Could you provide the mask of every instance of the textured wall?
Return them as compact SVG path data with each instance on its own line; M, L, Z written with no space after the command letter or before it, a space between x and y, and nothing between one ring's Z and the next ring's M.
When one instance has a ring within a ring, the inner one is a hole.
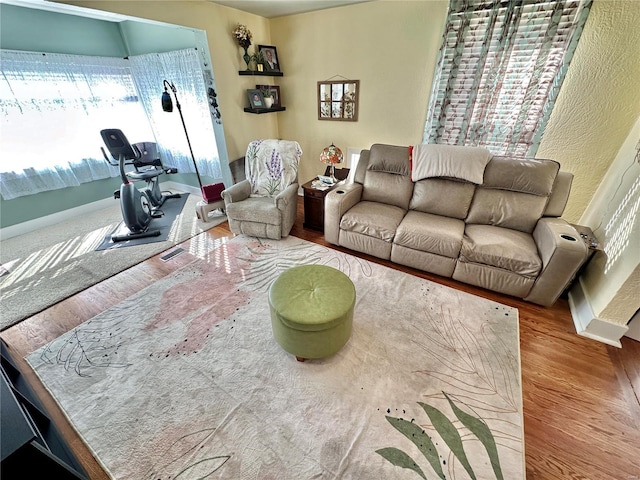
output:
M627 137L582 217L580 223L591 227L602 244L607 254L598 253L589 264L581 278L581 283L592 310L598 318L624 326L640 306L640 232L640 193L637 188L640 177L640 164L637 160L637 151L640 140L640 114L633 127L628 133Z
M568 221L577 222L588 204L640 112L640 0L595 0L578 46L548 124L537 157L559 160L563 169L574 173L575 177L570 199L564 216Z

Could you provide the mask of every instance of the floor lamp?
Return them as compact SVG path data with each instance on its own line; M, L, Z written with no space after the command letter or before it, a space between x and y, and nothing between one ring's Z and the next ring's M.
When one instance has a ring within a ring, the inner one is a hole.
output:
M173 112L173 103L170 95L168 91L168 87L172 91L175 98L177 108L179 112L182 123L187 141L201 191L203 186L198 168L192 149L190 141L186 127L181 109L181 106L178 100L177 94L177 90L174 84L169 82L165 79L163 81L164 91L161 98L163 111L168 112Z

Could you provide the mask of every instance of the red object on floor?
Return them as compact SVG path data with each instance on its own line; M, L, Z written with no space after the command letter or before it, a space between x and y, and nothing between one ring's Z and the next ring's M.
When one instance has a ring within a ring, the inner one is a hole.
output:
M221 193L225 188L224 183L217 183L215 184L211 184L202 186L202 191L203 199L208 203L210 203L221 200Z

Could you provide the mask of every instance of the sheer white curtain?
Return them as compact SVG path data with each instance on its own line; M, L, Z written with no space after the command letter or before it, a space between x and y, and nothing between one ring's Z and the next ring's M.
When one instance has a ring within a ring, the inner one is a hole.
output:
M222 177L217 146L215 138L202 69L197 51L193 49L133 56L129 58L131 73L155 135L163 163L176 167L181 172L195 172L181 120L175 102L174 94L170 92L174 107L173 113L163 112L161 104L161 95L164 90L163 83L165 79L175 85L195 159L200 173L215 178Z
M99 149L103 144L99 131L105 128L119 128L136 141L148 141L154 138L144 111L138 99L126 59L28 52L17 52L2 50L1 54L0 103L0 193L5 200L39 192L72 186L117 175L117 169L107 165Z

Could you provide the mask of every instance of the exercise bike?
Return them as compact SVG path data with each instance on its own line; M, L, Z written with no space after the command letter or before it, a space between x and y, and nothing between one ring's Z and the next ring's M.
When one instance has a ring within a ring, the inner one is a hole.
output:
M120 129L105 129L100 132L104 142L114 161L108 157L103 147L101 149L106 161L113 166L118 166L122 183L120 189L114 192L114 198L119 199L124 223L128 229L129 233L118 235L112 235L111 240L116 242L161 235L160 230L148 230L151 220L162 216L160 208L168 198L179 198L181 194L167 194L160 191L158 178L162 173L170 174L177 173L177 168L165 168L157 154L155 143L150 142L131 144ZM147 186L140 191L133 183L139 181L145 181ZM134 170L125 171L126 165L132 165Z

